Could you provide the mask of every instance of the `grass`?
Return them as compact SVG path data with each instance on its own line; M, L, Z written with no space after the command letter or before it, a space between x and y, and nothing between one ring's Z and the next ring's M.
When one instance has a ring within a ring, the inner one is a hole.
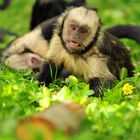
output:
M89 89L89 85L80 80L73 76L71 76L64 81L61 80L57 81L57 84L52 84L48 87L43 86L39 86L35 79L36 75L30 70L16 71L6 67L1 64L0 67L0 140L6 140L17 139L15 132L19 119L24 117L29 116L50 106L52 103L67 100L71 100L80 104L84 107L87 117L80 132L76 135L67 138L63 135L56 135L58 140L66 139L75 140L83 140L87 139L90 140L94 139L111 140L113 139L118 140L138 140L140 136L140 128L139 130L140 122L140 66L136 67L134 76L130 78L127 78L125 69L120 72L121 81L117 82L115 86L111 89L104 89L104 96L102 100L99 98L90 98L87 96L93 92ZM139 18L140 12L139 8L140 4L138 0L119 0L115 1L109 0L105 2L104 0L88 0L89 5L93 5L99 9L99 14L102 18L105 28L110 27L117 24L126 24L130 23L132 24L139 25ZM17 0L13 0L9 8L4 11L0 11L0 27L5 28L17 33L19 36L29 31L29 24L31 13L31 8L34 0L22 1ZM138 62L140 59L140 45L132 41L128 40L124 40L124 43L130 47L133 62ZM4 42L0 44L0 48L5 47L8 42L13 39L7 36L4 41ZM125 90L124 87L128 82L128 86Z

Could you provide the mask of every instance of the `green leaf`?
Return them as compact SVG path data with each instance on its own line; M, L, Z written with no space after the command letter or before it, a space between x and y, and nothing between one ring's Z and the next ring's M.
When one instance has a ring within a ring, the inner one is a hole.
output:
M120 80L123 80L127 77L128 73L127 69L124 67L120 70Z

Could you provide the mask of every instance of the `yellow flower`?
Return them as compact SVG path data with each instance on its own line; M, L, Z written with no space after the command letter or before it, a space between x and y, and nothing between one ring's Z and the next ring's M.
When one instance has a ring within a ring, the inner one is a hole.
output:
M127 95L132 94L133 90L134 87L128 83L124 84L124 85L122 89L124 94Z

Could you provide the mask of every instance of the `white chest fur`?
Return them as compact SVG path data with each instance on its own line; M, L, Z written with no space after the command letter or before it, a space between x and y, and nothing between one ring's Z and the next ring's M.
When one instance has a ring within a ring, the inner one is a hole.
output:
M116 78L112 75L112 74L108 69L107 65L106 64L106 59L99 57L95 55L94 54L88 57L89 58L84 58L81 56L70 54L63 48L60 38L58 36L54 35L53 39L51 41L49 50L46 56L47 59L50 60L54 61L57 65L59 65L63 64L65 68L71 72L72 74L79 75L83 76L86 81L95 77L97 77L105 79L112 80Z

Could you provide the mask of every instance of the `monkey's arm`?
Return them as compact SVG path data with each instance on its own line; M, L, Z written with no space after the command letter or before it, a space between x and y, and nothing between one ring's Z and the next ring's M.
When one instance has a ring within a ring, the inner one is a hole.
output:
M62 66L56 66L55 63L54 63L51 61L46 61L43 66L41 71L38 76L37 80L41 83L45 83L46 86L48 86L52 81L53 83L53 79L54 80L59 76L62 69Z
M96 59L97 60L96 63L94 61L92 71L93 75L89 79L90 88L94 90L94 92L93 96L100 97L98 96L102 97L103 93L102 92L102 88L110 88L117 79L116 74L115 76L116 70L116 68L114 64L107 56L105 56L106 58L100 60L100 58Z
M140 26L130 25L118 25L107 29L108 32L115 36L119 38L126 38L134 40L138 42L139 44L140 42Z

